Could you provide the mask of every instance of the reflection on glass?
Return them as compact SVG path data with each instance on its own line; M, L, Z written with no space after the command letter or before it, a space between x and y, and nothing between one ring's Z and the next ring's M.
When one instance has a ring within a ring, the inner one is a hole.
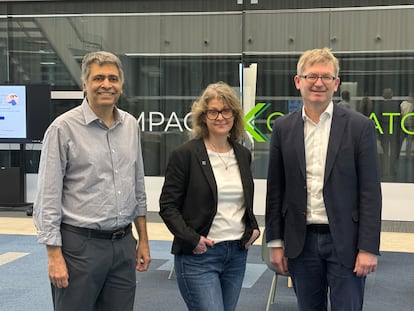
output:
M174 147L187 140L190 124L188 115L192 104L204 87L210 83L221 80L235 87L240 87L239 64L257 63L256 105L263 104L263 109L254 115L254 123L257 130L269 138L274 119L300 107L300 97L293 82L296 71L296 63L300 52L305 49L292 37L282 44L276 37L285 33L275 28L258 29L252 16L260 16L260 21L274 21L272 15L277 3L269 4L269 11L258 15L251 12L243 12L243 6L231 5L224 1L215 5L207 3L199 15L185 13L165 14L158 12L162 1L151 1L155 5L148 8L150 14L140 14L132 1L122 9L130 14L116 14L119 6L111 6L114 13L86 14L96 12L96 5L91 1L86 1L82 14L54 15L46 3L36 3L36 12L45 12L49 14L22 15L1 19L0 58L1 62L0 73L1 80L13 83L49 83L54 90L81 90L80 77L80 62L85 52L101 49L109 49L119 55L125 65L125 75L124 94L119 103L119 107L128 111L136 117L143 132L142 139L146 174L156 176L163 175L169 154ZM342 83L351 83L356 86L352 98L358 111L372 119L377 131L379 156L383 181L414 182L413 131L406 126L414 116L403 117L397 106L405 100L414 87L414 53L396 30L393 52L379 50L362 52L346 51L336 53L341 65L340 79ZM268 141L254 143L253 171L255 178L267 178ZM80 100L54 100L51 119L79 104ZM382 94L384 88L392 88L395 104L383 107L384 101ZM319 26L319 21L313 20L313 12L302 12L300 16L309 28L314 24ZM73 12L70 2L56 4L64 12ZM357 42L361 33L346 33L351 42ZM19 11L19 3L9 3L10 12ZM321 78L327 82L335 77L306 76L308 80ZM3 162L12 162L10 158L18 155L0 156ZM275 41L284 49L276 50L269 49ZM323 16L330 18L339 12L324 12ZM37 151L27 155L36 163ZM359 11L346 14L358 16L366 12ZM403 14L404 9L400 11L393 9L392 14ZM339 100L340 89L334 100ZM184 37L177 28L186 32ZM294 13L288 17L297 18ZM336 44L329 41L326 45Z

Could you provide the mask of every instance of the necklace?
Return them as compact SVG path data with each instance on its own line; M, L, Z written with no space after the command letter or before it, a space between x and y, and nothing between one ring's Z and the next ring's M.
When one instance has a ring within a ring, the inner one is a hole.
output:
M231 151L230 149L227 153L227 161L226 161L222 158L220 154L217 150L218 150L215 145L210 142L211 146L213 147L214 151L217 155L223 164L224 164L225 170L228 170L228 166L230 161L230 151Z

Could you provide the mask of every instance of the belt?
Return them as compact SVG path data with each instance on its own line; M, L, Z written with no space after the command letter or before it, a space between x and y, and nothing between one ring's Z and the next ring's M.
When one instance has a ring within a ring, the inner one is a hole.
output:
M62 223L61 226L62 229L75 233L91 238L101 239L114 240L122 239L132 231L132 223L127 226L123 228L112 231L100 230L86 228L73 226L68 224Z
M330 233L330 229L328 224L309 224L311 225L307 225L307 231L314 233L325 234Z

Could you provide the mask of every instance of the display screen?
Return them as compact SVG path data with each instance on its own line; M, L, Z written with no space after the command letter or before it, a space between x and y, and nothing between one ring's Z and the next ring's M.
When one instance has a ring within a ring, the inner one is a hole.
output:
M0 143L16 143L39 142L43 139L44 133L50 123L50 86L43 84L30 84L24 85L0 84Z
M27 129L26 91L26 86L22 85L0 85L0 138L5 139L27 139Z

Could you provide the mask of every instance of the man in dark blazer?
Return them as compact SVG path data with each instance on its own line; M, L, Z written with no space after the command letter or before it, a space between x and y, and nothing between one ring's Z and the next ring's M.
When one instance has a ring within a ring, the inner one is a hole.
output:
M362 310L365 281L367 275L376 270L380 236L382 200L378 167L375 130L372 121L361 114L333 104L332 98L339 85L339 62L327 48L307 51L300 58L297 67L297 74L294 79L295 85L302 95L303 108L275 120L271 139L266 204L266 239L271 261L279 272L291 275L297 298L299 310L327 310L329 288L331 310Z

